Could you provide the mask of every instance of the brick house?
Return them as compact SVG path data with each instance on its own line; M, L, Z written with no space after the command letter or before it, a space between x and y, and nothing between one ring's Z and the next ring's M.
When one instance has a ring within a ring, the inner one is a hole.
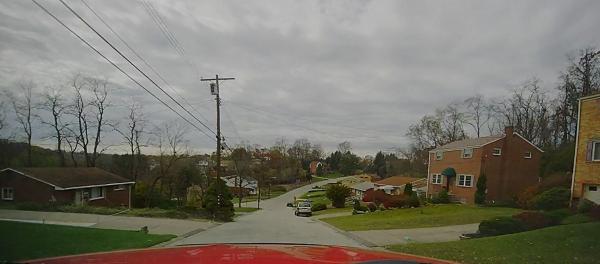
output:
M571 192L572 200L576 201L583 197L600 205L600 109L600 94L584 97L579 100L579 109L577 129L576 145Z
M118 206L131 207L131 188L134 182L112 173L96 168L21 168L17 169L5 168L0 171L0 181L1 203L19 203L24 202L45 203L54 202L62 204L85 204L93 206Z
M391 177L385 178L381 180L373 182L377 189L382 190L387 194L394 195L400 195L404 193L404 189L406 184L410 183L414 185L420 181L424 179L418 178L399 176L393 176Z
M539 173L540 161L543 151L523 137L514 131L512 127L506 127L504 135L467 139L453 142L435 149L429 152L428 178L427 185L427 196L432 197L445 188L453 200L464 203L473 204L477 181L480 176L485 174L487 178L487 191L486 200L491 201L504 201L509 200L529 186L539 182Z
M320 166L323 168L323 164L319 161L312 161L309 165L309 173L312 175L317 175L318 169L319 165Z

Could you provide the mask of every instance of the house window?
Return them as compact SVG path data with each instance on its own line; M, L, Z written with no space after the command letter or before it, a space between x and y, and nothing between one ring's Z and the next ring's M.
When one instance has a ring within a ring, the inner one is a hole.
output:
M121 184L116 186L115 185L114 191L120 191L125 190L125 185Z
M600 161L600 141L596 142L593 142L592 145L592 161Z
M436 160L442 160L443 158L443 152L441 151L437 151L436 150L435 155Z
M588 189L588 191L597 191L597 186L589 186Z
M432 174L432 184L441 184L442 182L442 175L440 174Z
M13 188L9 187L5 187L1 189L2 195L2 200L13 200L14 198L14 192Z
M501 148L494 148L492 152L493 155L496 156L500 156L501 154Z
M104 188L100 187L93 187L95 188L90 188L90 200L97 199L105 198L104 197Z
M525 152L524 154L524 158L529 159L533 158L532 157L532 153L530 152Z
M467 187L472 187L472 182L473 176L469 175L458 175L458 179L457 184L458 186Z
M472 158L473 152L473 148L464 148L462 153L462 157L466 159L467 158Z

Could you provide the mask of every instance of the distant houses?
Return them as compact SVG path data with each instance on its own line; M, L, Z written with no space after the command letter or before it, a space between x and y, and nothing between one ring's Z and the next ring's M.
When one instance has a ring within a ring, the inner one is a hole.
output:
M579 99L579 115L577 127L576 147L571 188L571 194L572 200L576 202L583 198L600 205L600 109L600 94L590 96Z
M241 192L243 196L249 195L253 195L257 194L258 188L258 183L256 180L249 178L239 178L235 175L230 175L232 176L227 176L222 178L225 182L231 193L236 196Z
M131 188L134 182L115 174L96 168L67 168L57 167L55 168L7 168L0 170L0 179L1 203L14 203L31 202L43 204L50 203L101 206L116 206L131 207Z
M436 195L442 190L446 190L454 201L473 204L477 180L484 174L487 178L487 192L486 199L490 201L502 201L509 200L526 188L538 182L539 178L540 159L543 151L519 134L513 131L513 127L506 127L504 135L468 139L452 142L437 148L429 152L429 158L427 196L432 197Z
M386 194L395 195L402 195L406 184L412 184L413 186L412 190L415 191L425 193L426 179L401 176L392 176L378 181L379 177L366 174L356 176L356 180L352 182L349 187L352 190L353 198L360 200L364 197L365 193L370 190L383 190ZM377 181L370 181L375 180Z

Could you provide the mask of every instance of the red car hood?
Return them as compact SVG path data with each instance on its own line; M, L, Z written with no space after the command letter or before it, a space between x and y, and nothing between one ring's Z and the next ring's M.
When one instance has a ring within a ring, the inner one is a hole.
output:
M24 263L146 263L171 263L175 264L200 263L282 263L383 263L389 264L398 263L454 263L446 261L412 255L337 246L300 245L278 244L213 244L209 245L202 245L121 251L80 255L24 261Z

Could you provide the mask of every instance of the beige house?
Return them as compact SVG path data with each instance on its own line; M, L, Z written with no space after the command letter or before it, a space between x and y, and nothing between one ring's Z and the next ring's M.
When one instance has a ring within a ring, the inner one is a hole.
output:
M600 94L584 97L579 100L579 109L577 129L576 146L571 191L572 201L577 201L584 198L594 202L600 205L600 109Z

